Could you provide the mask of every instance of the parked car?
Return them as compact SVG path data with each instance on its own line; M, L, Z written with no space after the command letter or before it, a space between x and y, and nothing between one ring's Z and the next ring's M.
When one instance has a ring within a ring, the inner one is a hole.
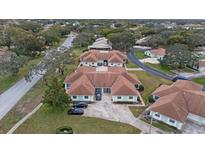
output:
M74 115L80 115L84 114L84 110L79 108L70 108L72 109L68 110L67 114Z
M96 99L97 101L101 101L102 99L102 95L99 93L96 94Z
M75 108L87 108L88 106L89 105L85 102L77 102L79 103L74 103L73 106Z
M190 80L188 78L180 75L176 75L172 80L174 82L178 80Z

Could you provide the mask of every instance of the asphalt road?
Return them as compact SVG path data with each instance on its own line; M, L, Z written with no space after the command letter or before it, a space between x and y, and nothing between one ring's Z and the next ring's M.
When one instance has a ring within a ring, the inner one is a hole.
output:
M19 81L18 82L3 93L0 96L0 120L11 110L24 95L40 80L43 76L44 75L35 74L33 76L32 74L31 82L26 82L26 80L24 78ZM60 52L64 52L64 50L69 48L72 46L72 42L75 37L71 34L70 34L65 41L57 51ZM44 55L47 56L48 56L49 53L48 51L48 54ZM64 48L61 48L62 47ZM44 71L45 73L45 70Z
M141 68L145 71L159 77L161 77L168 80L173 80L174 77L165 73L159 71L155 69L149 67L144 64L138 60L134 54L133 50L130 50L127 55L129 60L133 63Z

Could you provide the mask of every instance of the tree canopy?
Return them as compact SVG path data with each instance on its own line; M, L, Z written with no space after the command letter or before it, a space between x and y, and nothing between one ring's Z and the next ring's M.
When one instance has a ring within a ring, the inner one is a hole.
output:
M54 110L62 110L68 108L72 102L72 101L69 95L65 93L65 89L63 87L61 82L59 82L57 78L52 76L48 81L47 79L45 91L44 93L42 102L45 104L46 104Z
M161 62L162 65L165 65L171 68L175 68L173 69L179 68L183 68L187 65L190 60L192 60L192 54L189 50L187 45L181 44L176 44L169 46L166 52L167 52L165 56Z
M107 37L112 43L113 48L116 49L123 51L126 51L126 53L129 49L130 48L135 44L135 38L132 32L128 31L124 31L122 32L116 33L112 33L107 36Z

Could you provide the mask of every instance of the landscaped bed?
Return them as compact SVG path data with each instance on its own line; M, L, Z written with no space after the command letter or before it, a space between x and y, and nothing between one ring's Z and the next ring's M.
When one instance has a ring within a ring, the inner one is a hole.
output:
M159 121L153 120L152 123L153 126L158 128L166 132L175 132L175 133L179 132L176 128L168 125L164 123ZM150 124L150 120L148 120L142 117L141 120L143 120L145 122Z

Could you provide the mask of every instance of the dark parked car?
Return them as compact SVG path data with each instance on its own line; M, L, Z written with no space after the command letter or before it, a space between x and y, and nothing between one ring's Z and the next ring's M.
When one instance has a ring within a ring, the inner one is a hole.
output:
M174 82L178 80L189 80L189 79L185 77L180 75L176 75L172 80Z
M77 102L79 103L74 103L73 106L75 108L87 108L88 106L89 105L85 102Z
M70 108L72 109L68 110L67 114L76 115L80 115L84 114L84 113L83 109L77 108Z
M102 99L102 95L98 93L96 95L96 100L99 101Z

